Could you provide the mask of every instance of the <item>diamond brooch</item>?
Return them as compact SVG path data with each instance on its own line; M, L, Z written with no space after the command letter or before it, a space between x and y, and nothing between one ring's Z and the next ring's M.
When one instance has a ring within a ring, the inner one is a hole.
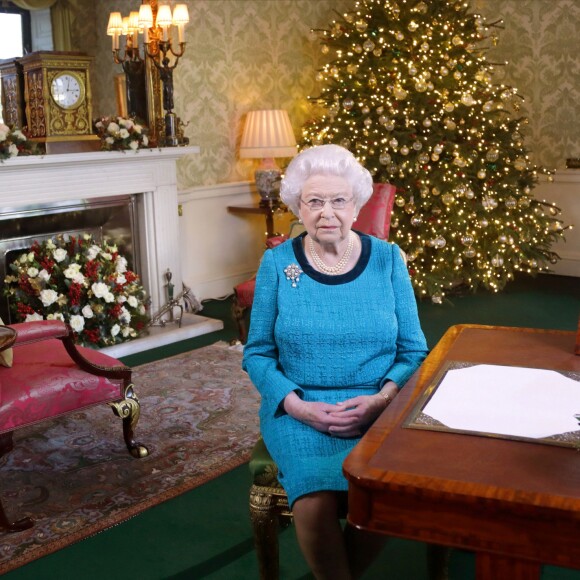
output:
M292 263L283 270L286 276L286 279L292 281L292 287L297 287L297 283L300 281L300 276L303 272L296 263Z

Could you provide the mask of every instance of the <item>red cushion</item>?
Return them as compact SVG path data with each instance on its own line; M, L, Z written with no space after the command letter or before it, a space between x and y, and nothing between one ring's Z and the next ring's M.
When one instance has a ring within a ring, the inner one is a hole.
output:
M373 184L373 193L367 203L362 207L355 223L354 228L364 233L386 240L388 239L392 212L395 196L396 189L393 185L386 183Z
M239 284L234 288L237 299L239 306L247 308L252 306L255 291L255 287L256 283L254 278L243 282Z
M287 240L287 236L283 235L278 235L280 236L273 236L267 239L266 242L266 246L271 249L281 244Z
M96 404L121 399L123 395L123 382L119 379L110 379L93 375L80 369L68 355L61 341L57 339L51 339L14 348L14 364L12 368L0 368L0 433L10 431L14 429ZM91 349L78 347L81 354L92 362L105 367L120 366L120 362L109 356Z

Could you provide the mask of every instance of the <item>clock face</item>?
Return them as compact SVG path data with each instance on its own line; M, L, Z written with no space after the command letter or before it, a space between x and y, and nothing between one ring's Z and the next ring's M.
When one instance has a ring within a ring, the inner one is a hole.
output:
M60 73L52 80L51 87L51 95L57 105L64 109L74 109L82 104L85 95L83 82L80 77L73 73Z

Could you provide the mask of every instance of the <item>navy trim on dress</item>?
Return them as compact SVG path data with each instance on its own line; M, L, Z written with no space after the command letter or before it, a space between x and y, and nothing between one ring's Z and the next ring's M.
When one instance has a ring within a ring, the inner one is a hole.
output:
M363 273L367 266L371 255L371 238L366 234L355 231L359 236L361 240L361 254L357 263L353 269L344 274L336 275L330 275L322 273L312 267L308 261L304 250L302 241L306 235L305 231L297 237L292 239L292 244L294 253L297 260L304 273L316 281L328 285L337 285L347 283L354 280Z

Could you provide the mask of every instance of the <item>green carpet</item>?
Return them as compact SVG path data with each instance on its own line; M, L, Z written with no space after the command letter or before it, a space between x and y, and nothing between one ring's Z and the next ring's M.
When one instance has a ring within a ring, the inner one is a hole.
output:
M246 466L241 466L202 486L155 507L120 525L7 574L7 580L71 579L80 577L84 580L137 578L145 580L170 579L250 580L258 577L248 514L248 493L250 477ZM420 303L419 312L428 343L432 347L450 325L461 323L471 323L576 330L580 308L580 278L542 275L534 279L522 278L497 295L485 293L452 298L452 303L434 305L429 302ZM365 576L365 580L427 580L423 543L393 539ZM236 335L230 316L230 301L211 301L204 304L203 315L224 319L225 327L222 331L126 358L126 364L135 365L182 352L221 340L232 340ZM309 577L307 568L297 546L293 530L291 526L280 534L281 580L301 580ZM451 580L471 580L474 576L474 557L466 551L455 550L451 556ZM541 580L580 580L580 572L546 566Z

